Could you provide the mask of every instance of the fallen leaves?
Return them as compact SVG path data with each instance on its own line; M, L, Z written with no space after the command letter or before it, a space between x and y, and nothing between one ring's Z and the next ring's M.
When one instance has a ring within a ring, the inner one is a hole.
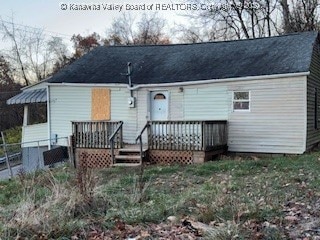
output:
M288 232L288 236L292 239L307 240L316 239L320 239L320 221L319 217L320 205L320 199L314 199L307 204L303 202L296 201L290 201L286 204L284 208L284 213L287 215L283 218L285 219L284 226L285 230Z
M84 239L83 238L90 240L103 240L122 239L133 240L156 239L163 240L167 239L178 240L193 240L200 239L201 235L196 228L202 229L205 224L201 225L201 223L193 222L191 223L184 220L175 224L169 223L152 224L136 225L135 226L126 224L119 219L118 218L114 228L110 230L104 231L97 227L91 227L89 232L85 233L85 237L83 232L73 236L71 239L74 240ZM118 224L120 220L121 224Z
M296 224L298 221L299 220L298 217L294 216L285 216L287 217L283 218L291 224Z

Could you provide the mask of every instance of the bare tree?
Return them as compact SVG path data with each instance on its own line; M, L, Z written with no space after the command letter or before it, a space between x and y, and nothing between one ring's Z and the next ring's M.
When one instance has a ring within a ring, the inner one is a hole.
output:
M52 37L48 42L48 46L49 52L51 52L53 56L54 62L53 60L53 65L52 74L56 73L57 72L61 69L67 65L72 61L72 56L71 58L68 50L67 47L62 40L62 38L58 37Z
M136 32L136 36L134 37L133 42L135 44L143 45L147 45L154 44L152 45L166 44L170 43L170 41L168 37L164 35L165 20L157 15L157 13L149 14L149 15L144 13L141 18L139 22L137 23L138 31Z
M212 4L208 3L209 9L201 11L191 11L188 15L192 22L191 27L185 27L178 26L179 32L183 32L181 41L192 42L201 41L204 39L211 40L208 36L221 40L230 39L255 38L276 35L284 33L319 30L320 26L318 12L320 8L320 4L319 0L222 0ZM192 2L198 5L202 4L200 0L193 0ZM207 31L199 30L200 28L209 29L209 35Z
M291 29L291 25L290 20L291 16L289 8L288 1L286 0L281 0L281 4L283 16L283 27L284 31L288 33L292 31Z
M191 26L187 26L180 24L174 27L172 31L180 42L191 43L205 42L217 40L216 31L214 28L214 26L210 25L209 24L204 27L200 25L200 26L195 25Z
M317 11L320 6L320 2L317 0L301 0L297 1L295 0L291 0L288 4L288 0L281 0L281 4L283 17L283 28L284 32L288 33L292 32L311 31L319 30L319 17Z
M265 7L261 8L263 19L264 20L261 24L257 25L261 28L258 30L261 30L259 35L262 36L271 36L274 34L278 34L279 32L279 28L277 19L278 9L278 0L264 0L264 6ZM263 2L260 3L263 4Z
M31 78L35 78L36 81L39 81L47 77L51 72L52 61L53 61L51 54L48 47L48 41L46 40L42 30L34 31L30 37L26 39L24 57L25 55L25 64Z
M278 29L276 19L278 8L278 0L221 0L219 3L215 2L209 6L207 10L197 11L191 11L188 15L192 22L191 27L184 29L182 40L189 41L191 36L199 35L195 38L201 41L202 38L208 40L217 39L222 40L231 39L254 38L259 37L270 36L278 32ZM197 31L200 35L197 34L193 35L195 33L194 29L200 29L202 28L207 29L207 31ZM201 0L194 0L193 3L201 6ZM195 40L193 37L191 40Z
M105 41L105 45L137 45L160 44L166 44L170 43L169 37L165 33L164 29L165 29L166 22L163 18L159 17L157 13L151 14L143 14L139 20L134 19L130 14L124 14L120 17L114 20L111 26L111 28L107 29L107 37Z
M12 44L12 52L14 53L14 57L13 60L15 61L19 68L21 72L22 77L26 86L28 86L30 82L30 81L27 76L25 67L22 58L23 58L21 53L22 49L22 41L23 43L26 37L26 32L22 31L18 31L13 23L13 21L11 22L6 22L1 19L1 27L4 31L3 39L9 38Z
M133 29L134 27L134 18L128 13L123 13L121 17L118 18L113 20L111 27L107 30L107 34L106 45L130 45L133 43L134 35Z
M1 27L3 34L3 38L11 43L11 49L5 54L6 58L16 70L14 76L16 80L23 81L26 86L33 82L36 82L47 77L52 73L54 64L58 56L56 54L52 45L56 45L56 48L66 48L62 41L56 41L47 38L42 29L32 28L18 24L16 24L12 21L8 22L1 19Z

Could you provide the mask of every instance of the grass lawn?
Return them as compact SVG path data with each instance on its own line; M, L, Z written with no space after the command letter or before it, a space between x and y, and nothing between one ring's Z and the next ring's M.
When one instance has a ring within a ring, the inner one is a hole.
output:
M34 174L21 174L14 180L0 182L0 239L16 239L17 236L28 239L130 239L192 239L320 239L320 186L320 153L315 153L296 156L243 159L222 156L222 160L197 165L149 166L142 168L113 168L98 170L86 170L78 172L66 165L53 170L38 172Z

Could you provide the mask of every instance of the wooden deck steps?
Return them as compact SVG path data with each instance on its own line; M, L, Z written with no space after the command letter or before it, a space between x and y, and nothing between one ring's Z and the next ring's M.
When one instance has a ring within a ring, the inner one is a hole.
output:
M140 154L140 150L139 146L135 145L131 146L128 146L119 150L119 154L117 155L115 155L115 161L113 165L116 166L138 166L142 164ZM148 149L147 148L143 148L142 156L145 158L147 154Z

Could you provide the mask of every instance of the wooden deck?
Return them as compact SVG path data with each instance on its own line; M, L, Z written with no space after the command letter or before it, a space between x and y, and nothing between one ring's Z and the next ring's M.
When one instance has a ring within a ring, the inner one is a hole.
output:
M187 163L202 162L208 160L215 154L223 152L227 149L227 121L148 121L136 139L137 143L135 154L130 154L128 157L126 151L133 151L122 148L124 144L122 140L122 136L123 132L122 128L123 122L95 121L88 121L84 122L72 122L74 148L89 152L89 149L95 149L94 154L90 159L96 163L99 158L97 150L103 148L103 158L109 158L106 164L116 165L121 158L123 165L127 161L135 164L142 163L142 159L155 163L169 163L174 162ZM144 138L147 142L142 142Z

